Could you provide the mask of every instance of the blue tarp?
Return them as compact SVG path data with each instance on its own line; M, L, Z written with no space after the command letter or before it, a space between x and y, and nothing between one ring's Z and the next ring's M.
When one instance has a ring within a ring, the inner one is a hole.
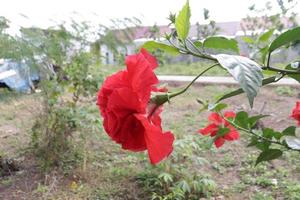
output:
M0 73L3 72L10 70L14 70L16 73L16 75L11 76L7 78L0 80L0 83L3 83L9 87L9 88L18 92L30 92L31 90L31 86L33 81L35 81L39 80L39 75L37 71L36 70L32 70L26 63L21 63L10 61L4 61L3 64L0 64Z

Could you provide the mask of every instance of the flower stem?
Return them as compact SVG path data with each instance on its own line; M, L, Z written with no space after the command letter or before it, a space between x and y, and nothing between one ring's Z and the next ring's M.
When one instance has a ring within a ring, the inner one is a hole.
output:
M239 130L243 131L244 132L252 135L255 136L255 137L271 143L274 144L276 144L282 146L287 149L290 150L296 151L300 151L300 150L291 148L287 145L284 143L277 141L275 141L273 140L260 135L254 132L250 129L247 129L240 126L231 121L228 121L230 124Z
M158 106L159 106L167 102L172 98L182 94L187 91L196 80L205 73L214 67L220 64L218 63L216 63L209 67L204 70L191 81L186 87L179 91L171 93L167 93L161 94L156 95L149 100L154 103Z
M179 91L178 92L174 92L169 94L169 99L170 99L183 93L187 91L198 78L211 69L216 66L220 64L219 63L215 63L215 64L209 67L204 70L191 81L186 87Z

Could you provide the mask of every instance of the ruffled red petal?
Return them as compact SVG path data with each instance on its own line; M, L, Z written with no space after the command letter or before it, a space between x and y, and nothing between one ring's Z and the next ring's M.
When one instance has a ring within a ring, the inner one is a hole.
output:
M236 116L236 114L232 111L227 111L224 113L224 117L227 118L235 118Z
M145 131L144 134L145 139L148 151L148 155L152 164L156 164L168 156L173 150L173 146L174 136L171 132L167 132L163 133L160 127L154 125L150 122L146 116L138 114L134 115L139 119L143 126Z
M230 130L227 134L223 136L224 139L229 141L238 140L240 136L239 135L238 131L234 129L232 130Z
M220 124L224 123L223 122L223 119L218 113L215 112L211 113L208 117L208 119L209 121L219 125Z
M203 135L207 135L209 134L213 135L216 134L217 130L218 132L218 126L215 124L210 124L204 128L200 129L199 132L200 133Z
M158 84L158 80L150 64L141 53L135 55L127 56L126 60L126 64L128 73L128 80L133 91L134 92L136 92L141 100L141 102L145 105L147 104L150 98L151 90L154 85Z
M142 48L141 49L140 51L141 53L145 58L148 62L152 69L155 69L158 65L157 59L149 53L146 49Z

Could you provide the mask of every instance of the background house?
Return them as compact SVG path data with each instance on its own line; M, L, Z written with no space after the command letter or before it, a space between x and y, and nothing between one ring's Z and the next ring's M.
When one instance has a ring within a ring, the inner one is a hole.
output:
M129 28L121 30L114 30L115 36L125 45L121 45L117 47L117 52L125 56L133 53L145 42L151 40L158 40L163 39L164 33L171 33L171 28L166 25L159 26L155 25L153 26L142 26ZM253 26L253 21L259 21L256 23L263 23L263 19L258 18L253 20L244 19L240 21L222 22L215 23L216 30L216 35L235 39L238 41L241 55L249 56L250 50L247 45L243 40L243 36L252 36L261 34L266 31L263 27L256 30L252 30L246 29ZM113 51L109 46L105 45L101 45L102 64L117 64L116 51ZM299 48L295 49L290 49L285 53L275 57L275 62L280 62L286 59L293 58L299 54ZM193 39L201 39L199 32L205 25L193 24L190 29L189 37ZM169 61L173 62L188 61L188 62L193 61L198 59L196 58L191 58L192 60L186 57L187 56L178 58L173 58ZM283 18L282 21L285 28L291 28L293 24L288 21L288 19ZM126 34L124 33L130 31L130 34ZM126 39L124 35L127 35Z

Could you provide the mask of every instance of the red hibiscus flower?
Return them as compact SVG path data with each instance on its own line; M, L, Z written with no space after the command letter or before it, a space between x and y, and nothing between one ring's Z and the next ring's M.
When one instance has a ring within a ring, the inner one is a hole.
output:
M292 111L291 117L298 121L298 125L300 126L300 101L299 101L295 103L297 104L296 105Z
M206 135L210 134L211 137L215 137L216 136L219 129L219 128L223 128L225 127L229 129L229 132L224 135L220 136L217 136L217 137L214 142L215 146L218 148L222 146L225 142L225 140L230 141L236 140L239 139L239 134L237 130L225 119L228 118L235 118L235 113L230 111L228 111L224 113L224 117L226 118L222 118L219 114L214 112L209 115L208 120L210 123L209 125L204 128L199 130L199 133L203 134L201 135Z
M142 48L140 53L126 57L126 64L127 68L112 75L106 79L98 93L98 101L97 103L100 109L100 112L104 119L103 124L105 130L114 141L122 145L123 149L134 151L141 151L148 150L149 157L152 164L156 164L166 157L172 152L174 137L171 132L163 132L161 126L161 121L160 114L162 110L162 106L158 106L149 102L150 100L151 92L157 92L162 91L157 88L158 80L153 71L158 65L156 59L145 50Z

